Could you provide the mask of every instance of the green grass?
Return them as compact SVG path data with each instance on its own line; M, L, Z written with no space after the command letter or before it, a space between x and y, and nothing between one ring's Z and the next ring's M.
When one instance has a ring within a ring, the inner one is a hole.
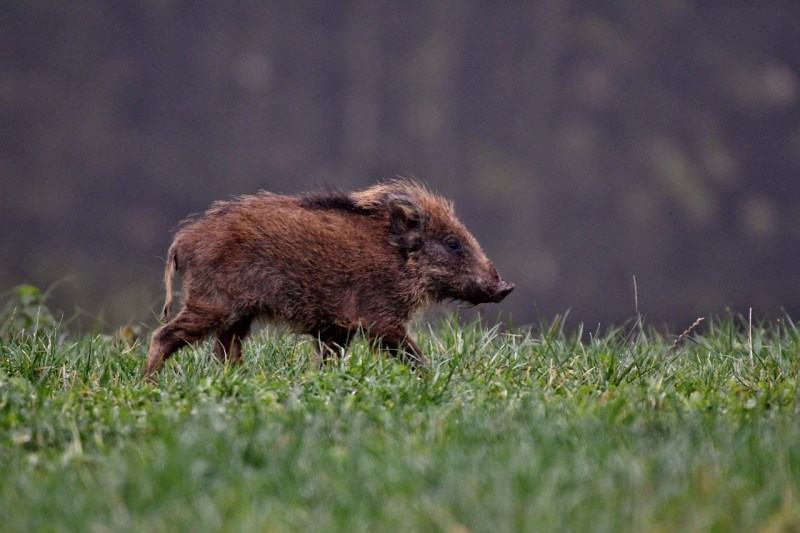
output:
M788 531L800 529L800 398L799 394L800 334L790 320L754 326L750 336L746 319L731 317L712 321L674 346L675 338L650 331L638 319L623 328L598 333L564 332L560 319L550 326L506 334L479 324L460 327L454 319L419 328L417 336L433 362L433 371L421 380L396 361L371 353L365 342L357 342L347 358L323 370L316 369L312 343L300 337L263 332L245 345L245 365L233 369L214 362L209 345L181 351L167 366L158 385L145 384L140 376L146 345L100 336L68 336L56 325L7 328L0 342L0 522L2 531L525 531Z

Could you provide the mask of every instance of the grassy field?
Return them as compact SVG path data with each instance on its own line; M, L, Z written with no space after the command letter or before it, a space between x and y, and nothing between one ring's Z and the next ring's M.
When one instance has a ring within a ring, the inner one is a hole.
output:
M798 384L800 334L790 320L752 328L740 317L704 321L703 328L679 339L654 333L636 319L625 328L592 333L563 331L560 323L505 334L481 324L460 327L453 319L418 328L420 343L433 360L433 371L421 380L390 358L374 355L362 340L347 358L321 371L316 367L313 342L289 335L263 332L245 345L246 364L234 369L214 362L208 345L184 350L168 364L158 385L145 384L140 376L146 345L123 338L69 335L48 320L21 322L18 314L6 319L0 343L0 524L3 531L565 531L795 531L800 529L800 432Z

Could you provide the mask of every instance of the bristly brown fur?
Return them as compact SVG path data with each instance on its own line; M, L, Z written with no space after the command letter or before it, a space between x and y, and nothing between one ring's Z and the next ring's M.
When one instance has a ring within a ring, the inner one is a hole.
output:
M476 303L501 300L514 286L502 280L475 240L456 217L451 203L415 181L393 180L357 192L319 191L290 197L265 192L215 203L203 214L180 225L169 251L165 273L166 300L161 319L167 320L172 306L172 281L175 271L183 276L183 309L153 335L144 372L152 378L167 358L182 346L215 335L217 357L237 361L241 356L241 343L255 318L286 323L297 332L310 334L320 339L322 359L328 359L338 347L345 348L356 331L363 331L414 366L427 366L427 359L405 330L411 316L430 304L451 298Z
M309 192L299 195L301 207L313 209L335 209L360 214L369 214L369 211L358 206L354 198L349 194L342 191L330 189L323 189L315 191Z
M171 247L168 254L167 263L165 271L164 280L166 297L165 302L160 318L162 322L167 320L171 312L173 300L173 287L172 282L177 266L177 259L173 247Z

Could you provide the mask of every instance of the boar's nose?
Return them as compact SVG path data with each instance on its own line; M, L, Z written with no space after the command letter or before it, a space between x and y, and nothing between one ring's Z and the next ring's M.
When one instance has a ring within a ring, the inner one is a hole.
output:
M498 285L497 290L493 299L494 302L499 302L503 300L515 287L514 283L507 282L501 279Z

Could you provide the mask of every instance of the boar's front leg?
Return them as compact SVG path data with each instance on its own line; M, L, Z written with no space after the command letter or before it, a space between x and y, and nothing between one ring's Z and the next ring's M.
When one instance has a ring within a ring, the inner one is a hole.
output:
M370 335L379 341L382 347L387 350L394 356L399 358L413 369L418 370L428 368L430 365L429 361L414 340L410 337L405 329L401 326L396 328L371 333Z

